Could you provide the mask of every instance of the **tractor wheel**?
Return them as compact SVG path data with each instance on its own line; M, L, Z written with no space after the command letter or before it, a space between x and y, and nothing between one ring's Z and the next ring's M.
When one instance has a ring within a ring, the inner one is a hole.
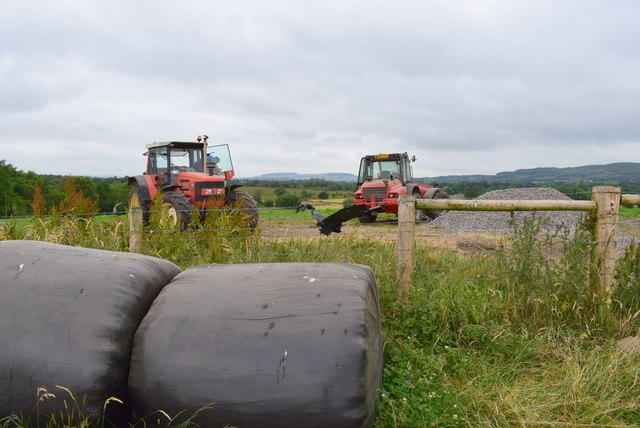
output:
M377 217L378 216L371 213L367 213L359 217L360 224L361 223L373 223L376 221Z
M177 191L168 191L163 193L163 201L160 214L162 226L171 227L178 227L185 230L191 221L192 209L192 205L188 197Z
M135 183L131 185L129 199L129 207L142 207L143 211L143 224L148 225L150 216L149 207L150 203L142 195L142 193L138 184Z
M428 214L426 210L422 210L416 209L415 212L415 222L418 223L424 221L428 216ZM413 195L416 199L420 199L421 197L419 191L414 191Z
M240 212L245 217L246 223L246 227L251 230L253 230L257 227L259 216L256 200L249 194L242 191L232 190L229 196L230 204L234 206L233 212Z
M434 219L440 216L443 212L442 210L425 210L424 212L429 218ZM450 197L447 193L442 190L441 190L437 192L436 192L432 199L447 199Z

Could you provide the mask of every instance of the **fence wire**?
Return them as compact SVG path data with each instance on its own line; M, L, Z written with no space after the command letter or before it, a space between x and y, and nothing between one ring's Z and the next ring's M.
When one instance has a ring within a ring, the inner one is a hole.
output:
M152 224L144 227L141 233L141 253L168 259L184 268L194 264L229 263L298 262L304 261L358 263L371 265L378 275L395 282L397 271L398 219L393 216L382 216L376 223L362 224L356 218L343 224L341 232L323 236L309 212L296 213L294 207L259 209L259 226L254 230L237 223L202 224L190 226L184 230ZM453 265L458 270L474 270L480 262L494 265L490 275L476 276L475 281L488 283L507 278L509 273L498 265L509 261L506 255L513 248L518 228L515 223L503 222L490 227L465 229L444 226L437 221L418 223L415 232L414 268L416 273L414 287L428 287L430 273L449 270ZM109 250L128 251L130 234L127 212L119 212L18 217L0 219L0 239L32 239ZM607 223L617 227L617 258L623 257L626 249L640 239L640 219L636 212L628 218L622 216ZM559 261L559 251L570 243L578 226L577 221L569 233L561 236L562 225L555 224L556 232L541 231L530 239L545 239L551 256L544 262L550 264ZM595 224L583 220L578 227L589 229ZM550 221L553 229L552 213Z

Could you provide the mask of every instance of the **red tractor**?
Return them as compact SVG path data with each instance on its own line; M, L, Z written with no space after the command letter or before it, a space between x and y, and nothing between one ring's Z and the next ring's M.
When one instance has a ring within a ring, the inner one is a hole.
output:
M448 194L438 187L427 185L414 181L410 163L416 160L414 155L411 159L406 153L401 153L370 155L365 156L361 160L358 178L358 189L354 196L354 204L365 205L370 208L381 207L385 213L398 214L398 197L404 195L414 195L419 199L449 198ZM434 219L439 215L440 211L432 210L416 211L416 220L421 220L427 217ZM361 223L370 223L375 221L380 210L372 210L358 218Z
M174 141L153 143L146 146L147 168L144 174L129 178L130 191L129 206L142 206L145 225L149 220L151 203L156 197L158 191L162 191L162 216L173 226L184 228L190 223L193 209L198 209L203 219L209 209L232 205L244 213L248 228L254 229L257 225L258 215L257 205L252 196L247 193L236 190L240 186L227 184L234 175L228 144L208 146L208 136L198 137L196 142L180 142Z

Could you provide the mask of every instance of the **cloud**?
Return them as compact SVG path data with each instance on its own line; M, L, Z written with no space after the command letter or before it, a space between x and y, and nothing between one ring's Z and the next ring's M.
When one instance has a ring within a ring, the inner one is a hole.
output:
M360 156L370 153L407 151L418 156L415 175L478 174L541 166L570 166L640 160L640 126L637 119L640 113L640 55L635 42L640 36L636 21L640 7L635 1L511 1L469 0L457 2L427 1L239 1L141 2L64 0L45 2L11 0L4 2L0 28L0 157L18 168L43 173L90 175L134 175L142 169L144 146L154 141L191 139L204 132L214 141L230 144L238 176L275 172L356 172ZM15 146L34 147L48 155L43 159Z

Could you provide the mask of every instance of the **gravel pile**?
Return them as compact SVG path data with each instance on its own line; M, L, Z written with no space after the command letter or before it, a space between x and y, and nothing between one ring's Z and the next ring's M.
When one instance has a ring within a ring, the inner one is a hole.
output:
M507 234L511 231L509 224L512 217L510 212L460 211L448 211L428 224L430 225L457 232ZM567 196L553 188L517 188L511 189L492 191L484 194L476 199L480 200L572 200ZM583 214L579 211L540 211L535 213L537 217L549 219L551 228L561 225L574 230ZM516 222L520 223L526 216L531 216L533 212L514 212Z

